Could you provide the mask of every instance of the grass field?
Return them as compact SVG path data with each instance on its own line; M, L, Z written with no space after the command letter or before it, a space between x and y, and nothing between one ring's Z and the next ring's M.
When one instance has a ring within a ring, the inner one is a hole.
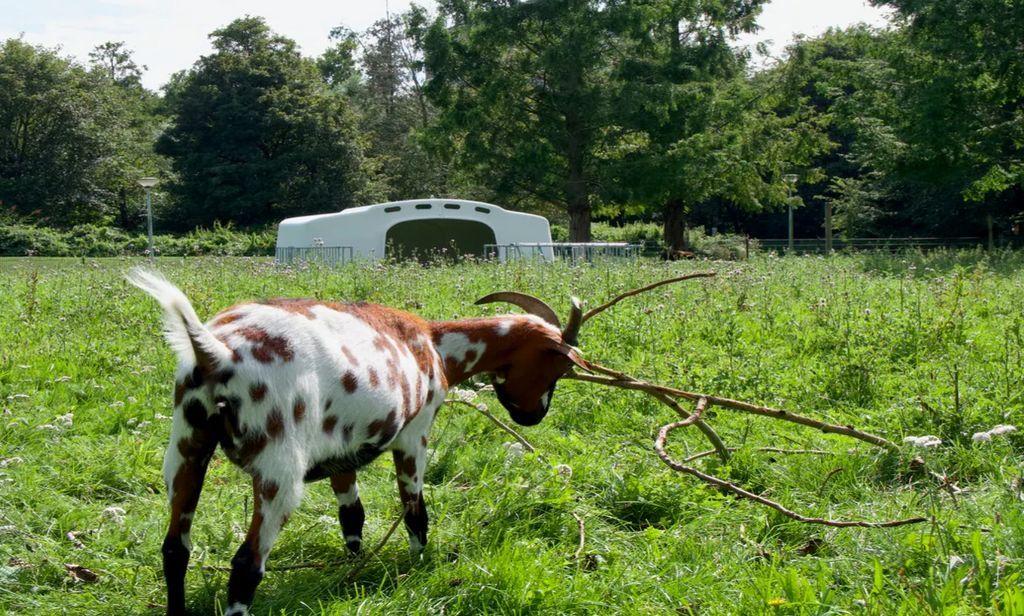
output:
M708 420L737 452L728 467L706 457L702 467L808 515L875 520L926 515L932 522L890 529L835 529L796 523L762 506L732 498L663 466L651 447L658 427L675 419L670 410L641 395L579 382L562 382L542 425L519 430L541 454L524 454L488 419L461 404L443 408L435 425L425 493L431 516L431 543L422 559L411 559L401 531L352 579L329 485L313 484L271 554L270 566L324 565L269 571L256 595L257 614L1024 614L1024 429L978 442L971 435L1004 423L1024 428L1024 254L965 252L782 259L763 257L743 263L610 263L574 268L564 265L351 266L339 269L280 270L264 259L165 259L156 266L188 293L202 317L246 298L299 296L380 302L438 319L487 313L471 303L491 291L511 289L534 293L564 312L571 292L593 307L623 290L687 271L715 269L720 275L631 298L586 325L580 343L588 358L652 381L781 408L872 431L902 445L892 454L849 439L718 409ZM159 307L122 278L140 260L0 259L0 612L16 614L158 614L164 599L160 550L167 514L160 468L169 428L174 358L160 337ZM226 570L248 522L249 482L220 455L214 459L197 515L187 589L190 608L201 615L225 608ZM400 510L390 461L378 460L360 474L368 546L378 543ZM669 450L678 457L708 447L697 431L675 433ZM954 498L932 476L911 467L918 455L934 473L947 474L963 491ZM754 451L760 446L826 450L829 455L767 455ZM938 447L916 448L902 439L927 434L943 440ZM508 416L492 396L480 397L499 418ZM580 535L576 515L585 522L585 545L576 559Z

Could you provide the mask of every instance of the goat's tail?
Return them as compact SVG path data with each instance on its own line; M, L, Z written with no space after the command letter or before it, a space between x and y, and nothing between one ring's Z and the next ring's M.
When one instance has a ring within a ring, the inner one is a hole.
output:
M207 373L221 366L228 365L231 359L231 352L226 345L215 337L202 323L190 302L183 292L160 274L140 268L134 268L127 276L127 280L156 299L165 311L164 324L164 335L170 346L183 362L193 363Z

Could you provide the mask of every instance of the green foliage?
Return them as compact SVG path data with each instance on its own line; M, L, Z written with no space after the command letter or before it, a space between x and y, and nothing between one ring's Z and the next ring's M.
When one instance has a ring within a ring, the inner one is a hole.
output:
M137 255L144 254L148 249L148 238L143 234L126 232L117 228L86 224L62 230L25 224L0 224L0 256L49 256L53 257L76 256L103 257ZM262 231L238 231L229 226L215 224L211 229L197 228L182 236L154 235L155 254L166 256L225 255L242 256L264 256L273 254L277 236L273 228Z
M268 223L289 215L334 211L360 202L364 183L362 151L353 116L343 95L328 87L313 61L300 56L293 41L272 32L261 18L249 17L236 20L211 35L216 52L200 59L190 72L181 77L167 96L173 122L157 143L157 151L172 158L178 178L170 187L178 199L175 219L182 228L217 221L247 225Z
M703 459L702 467L812 515L876 520L918 514L933 516L931 523L890 529L835 529L795 523L751 502L733 499L664 467L650 448L657 427L677 419L669 409L639 394L576 382L561 382L544 423L521 431L541 455L523 454L504 444L512 438L470 408L447 405L437 416L425 482L432 523L430 544L422 559L410 559L400 531L353 581L329 486L314 482L274 547L256 608L273 614L427 613L466 614L1017 614L1023 605L1024 517L1020 507L1023 442L1019 431L982 444L970 435L998 424L1024 425L1024 322L1019 311L1024 259L1019 253L958 252L792 258L756 257L743 264L635 262L578 267L561 264L354 264L341 268L276 268L266 259L159 259L156 265L187 292L202 317L246 299L280 296L362 299L415 309L428 319L491 314L493 309L472 307L473 298L511 287L559 304L575 293L592 307L627 289L696 270L719 269L719 277L631 297L586 324L580 343L587 357L652 381L767 404L876 432L898 443L907 435L938 434L943 445L889 455L836 436L719 409L705 417L738 452L730 466ZM164 602L160 550L167 517L159 464L169 437L174 357L160 340L160 308L124 281L123 272L144 259L0 260L0 407L0 611L11 614L141 614ZM224 608L228 566L252 511L250 481L219 453L213 459L195 521L188 589L191 611L212 614ZM391 465L383 459L360 471L360 491L367 509L367 543L376 544L400 512ZM708 447L697 432L678 431L668 446L677 458ZM913 472L914 457L966 490L953 499L930 475ZM828 451L828 455L785 455L756 452L762 446ZM75 582L64 567L74 562L98 574L95 582ZM479 397L497 416L505 414L490 392ZM579 527L573 513L585 522L585 538L579 560ZM325 565L282 571L277 566Z

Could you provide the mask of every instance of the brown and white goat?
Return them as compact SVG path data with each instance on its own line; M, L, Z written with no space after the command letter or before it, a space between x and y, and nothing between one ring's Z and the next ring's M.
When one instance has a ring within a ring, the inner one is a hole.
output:
M236 305L222 311L204 326L184 293L157 274L135 269L128 280L154 297L165 310L165 336L178 357L171 439L163 464L170 505L169 528L162 549L168 594L167 613L178 614L185 610L184 580L191 547L189 534L207 466L218 444L229 459L253 477L254 511L247 536L232 560L226 615L246 614L265 569L268 554L284 523L301 500L304 482L329 478L339 504L339 519L348 548L355 552L360 548L364 514L356 483L356 471L386 450L392 451L411 549L421 551L427 540L427 515L422 492L428 432L448 389L476 374L490 373L497 397L517 424L534 425L546 415L556 382L576 364L585 367L575 348L582 312L574 299L571 319L563 331L554 312L538 299L516 293L496 293L476 303L503 301L515 304L533 314L430 322L408 313L368 303L343 304L301 299L282 299Z

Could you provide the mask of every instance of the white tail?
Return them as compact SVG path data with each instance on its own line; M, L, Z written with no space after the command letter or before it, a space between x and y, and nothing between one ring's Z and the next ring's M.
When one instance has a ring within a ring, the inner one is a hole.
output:
M156 299L165 311L164 326L164 335L170 346L183 362L192 363L204 368L216 368L230 363L231 351L204 326L188 299L182 291L158 273L135 267L127 276L127 280Z

